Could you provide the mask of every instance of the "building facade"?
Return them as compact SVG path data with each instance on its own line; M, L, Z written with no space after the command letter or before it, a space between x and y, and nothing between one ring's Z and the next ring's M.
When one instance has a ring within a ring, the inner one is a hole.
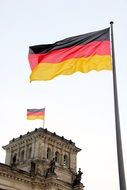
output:
M5 164L0 164L0 189L15 190L13 189L20 190L83 190L83 184L81 183L81 179L82 173L80 169L77 174L77 154L81 149L75 146L75 143L70 140L65 139L63 136L61 137L54 133L49 132L47 129L39 128L33 131L28 133L24 135L20 135L18 138L14 139L14 138L10 141L8 145L4 146L3 147L6 152Z

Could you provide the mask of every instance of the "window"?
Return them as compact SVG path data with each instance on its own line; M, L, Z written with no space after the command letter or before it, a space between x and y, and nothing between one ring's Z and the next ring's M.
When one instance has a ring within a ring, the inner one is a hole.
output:
M51 157L51 149L49 147L47 150L47 159L49 159L50 161Z
M64 155L64 165L66 165L67 167L68 163L68 156L66 155Z
M56 151L55 154L55 160L58 164L60 160L59 159L60 155L58 151Z
M12 159L12 164L15 164L16 163L17 155L16 153L15 153Z

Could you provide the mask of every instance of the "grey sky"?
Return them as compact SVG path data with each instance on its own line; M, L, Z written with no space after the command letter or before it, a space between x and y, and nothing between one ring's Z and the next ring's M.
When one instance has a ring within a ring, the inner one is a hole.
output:
M0 63L1 67L0 72L0 91L1 97L0 101L1 111L1 120L0 147L6 144L13 138L33 130L37 127L43 126L42 121L26 121L26 108L41 108L46 105L46 116L45 127L49 130L74 141L78 147L82 149L78 156L78 167L81 167L84 173L82 182L84 183L86 190L114 190L119 190L116 151L115 132L113 99L112 80L112 71L105 71L97 72L93 71L87 74L76 73L69 76L60 76L50 81L44 82L35 82L29 83L30 68L28 61L28 49L30 45L50 43L72 36L94 31L109 27L109 21L114 20L114 31L117 75L119 102L121 127L126 176L127 176L127 147L126 143L127 139L127 81L127 24L126 20L127 16L127 2L124 0L110 0L105 1L99 0L77 0L20 0L0 0ZM4 162L5 152L0 148L0 162Z

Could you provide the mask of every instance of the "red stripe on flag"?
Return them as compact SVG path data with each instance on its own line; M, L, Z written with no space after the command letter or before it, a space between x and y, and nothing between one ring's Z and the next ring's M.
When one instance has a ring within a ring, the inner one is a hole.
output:
M30 65L32 70L36 67L37 64L45 62L43 63L59 64L57 63L62 62L68 59L75 58L79 58L84 57L86 58L93 55L110 55L110 42L108 41L94 41L85 45L79 45L72 47L55 50L47 53L39 54L29 54L28 58L29 58Z

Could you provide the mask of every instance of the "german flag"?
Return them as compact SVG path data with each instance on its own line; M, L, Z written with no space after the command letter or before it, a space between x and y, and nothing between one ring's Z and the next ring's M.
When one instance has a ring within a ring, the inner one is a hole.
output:
M48 44L33 46L29 47L29 57L28 55L30 65L32 72L30 76L30 81L39 80L50 80L59 75L70 75L74 73L80 71L78 72L86 73L92 70L100 71L103 70L111 70L112 68L111 60L110 43L110 33L109 35L110 28L106 28L106 29L77 36L64 39L65 40L58 41L52 44Z
M44 120L45 110L45 108L41 109L27 109L27 119L30 120L40 119Z

